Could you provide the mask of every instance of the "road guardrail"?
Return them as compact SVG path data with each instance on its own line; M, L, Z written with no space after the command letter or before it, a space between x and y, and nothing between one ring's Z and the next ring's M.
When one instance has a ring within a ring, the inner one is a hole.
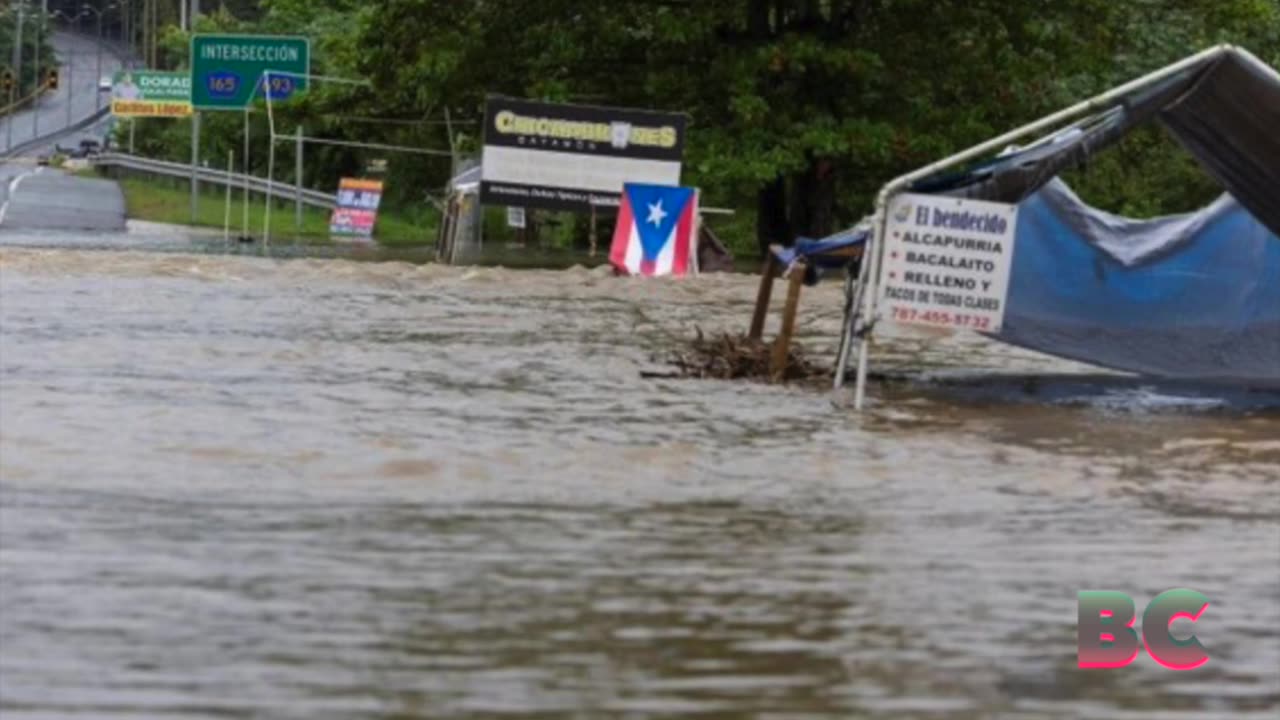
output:
M283 202L299 200L307 206L331 210L336 204L334 193L301 188L294 185L243 174L205 167L198 167L195 172L198 182L225 187L229 186L234 190L247 188L252 193L263 195L270 194L273 198ZM191 164L164 161L119 153L101 153L88 158L93 167L117 168L129 171L189 181L193 176Z

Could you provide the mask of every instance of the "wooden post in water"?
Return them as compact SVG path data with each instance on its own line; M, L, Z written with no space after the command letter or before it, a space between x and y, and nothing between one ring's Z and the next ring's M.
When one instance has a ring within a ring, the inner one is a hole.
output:
M772 351L770 365L770 379L774 382L781 381L784 376L795 323L801 289L803 284L806 267L805 261L801 259L796 261L790 269L788 292L783 312L781 331L775 341Z
M771 247L765 258L761 272L761 279L756 302L749 332L749 338L758 340L762 338L764 326L770 302L776 267Z
M593 202L591 206L589 229L589 256L594 257L597 252L597 209Z

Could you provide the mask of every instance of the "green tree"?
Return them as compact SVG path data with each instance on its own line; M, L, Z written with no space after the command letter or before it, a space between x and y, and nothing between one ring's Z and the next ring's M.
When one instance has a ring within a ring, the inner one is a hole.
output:
M444 149L455 143L462 152L478 152L484 98L489 93L680 111L691 116L684 181L702 187L707 203L736 207L747 220L738 244L788 243L798 235L819 236L860 219L884 181L1218 42L1235 42L1280 65L1280 5L1274 0L702 0L636 0L589 4L576 0L382 0L374 4L355 0L263 0L259 3L236 2L201 20L201 29L300 34L312 37L314 72L370 81L366 87L317 82L307 94L277 108L284 133L303 124L311 136ZM1157 126L1140 132L1069 177L1087 199L1122 213L1151 214L1192 207L1219 191L1181 150ZM424 189L441 187L451 171L447 160L392 155L391 200L420 201ZM360 167L361 153L327 146L308 154L306 183L321 187ZM211 113L205 126L206 147L219 153L236 146L241 118L233 113ZM146 140L157 152L182 160L187 136L180 125L164 121ZM185 64L187 36L172 29L164 35L163 56L175 66ZM452 138L440 122L447 112L455 126ZM260 113L254 120L255 138L266 133Z
M1178 3L1167 0L1131 0L1116 5L1112 22L1117 40L1113 66L1095 78L1085 78L1076 92L1080 97L1134 78L1178 60L1194 51L1222 43L1233 43L1246 48L1274 67L1280 67L1280 3L1275 0L1187 0ZM1084 167L1066 174L1068 180L1089 203L1135 218L1196 210L1224 192L1160 126L1154 125L1138 129Z
M941 2L933 0L708 0L697 3L641 2L589 5L561 0L533 5L514 1L427 3L416 0L387 0L366 18L365 38L380 38L362 64L393 104L423 106L446 97L458 116L478 119L485 92L644 106L689 112L692 122L687 154L688 182L699 184L713 201L756 208L758 243L790 242L795 235L821 235L863 213L873 189L889 176L1033 115L1068 96L1060 77L1096 72L1108 64L1107 35L1094 20L1110 6L1098 0L1065 3L1011 3L1000 0ZM1055 65L1055 78L1045 79L1044 65Z

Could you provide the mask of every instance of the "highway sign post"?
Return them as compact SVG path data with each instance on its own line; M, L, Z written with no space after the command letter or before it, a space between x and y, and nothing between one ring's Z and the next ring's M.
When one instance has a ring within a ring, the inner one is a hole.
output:
M247 176L249 172L249 108L261 88L264 96L274 100L286 99L306 89L310 67L310 39L305 37L289 36L215 34L197 34L192 36L190 49L192 106L196 113L192 128L192 218L194 222L197 205L197 170L199 135L199 110L241 111L245 113L245 162L242 171L246 176L245 199L245 234L248 234L248 193Z
M197 110L242 110L252 103L266 72L273 75L267 89L273 99L284 99L306 89L310 65L310 43L308 38L291 36L239 35L200 35L191 37L191 82L193 107Z

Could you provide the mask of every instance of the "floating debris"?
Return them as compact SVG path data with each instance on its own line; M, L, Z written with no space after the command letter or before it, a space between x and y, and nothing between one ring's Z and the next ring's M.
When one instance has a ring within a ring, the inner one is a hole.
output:
M802 348L794 344L789 348L786 360L779 377L774 377L770 369L774 344L747 335L723 333L709 337L696 327L696 336L683 346L653 360L675 366L673 373L643 372L643 377L670 377L731 380L744 379L765 382L786 382L820 380L826 381L830 375L829 369L814 363L806 357Z

